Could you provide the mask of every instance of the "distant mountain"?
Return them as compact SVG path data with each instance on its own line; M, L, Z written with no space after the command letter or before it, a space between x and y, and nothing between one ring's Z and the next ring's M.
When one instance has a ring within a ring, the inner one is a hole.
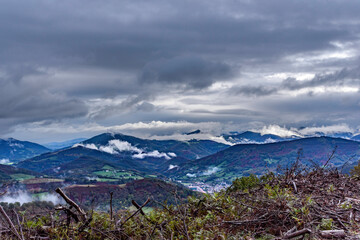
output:
M80 157L76 159L59 165L58 166L58 167L52 169L48 169L44 172L50 175L65 176L83 175L87 175L90 173L108 166L108 168L117 168L117 166L116 165L106 161L99 159L91 157Z
M96 150L87 148L80 146L70 148L53 152L46 153L39 156L22 161L17 164L18 167L38 172L48 172L48 170L56 169L58 167L63 164L69 163L73 161L82 157L86 157L91 158L100 159L104 161L115 162L120 165L128 169L132 169L138 167L129 159L124 159L115 155L101 151Z
M268 143L277 142L281 141L292 140L296 138L295 136L291 138L283 138L279 136L271 134L265 134L263 135L259 133L250 131L246 131L242 133L236 133L228 135L223 135L224 139L229 142L236 144L242 144L263 143Z
M101 182L109 182L123 180L132 180L141 179L147 175L147 174L137 171L124 168L115 163L113 163L100 159L89 157L83 157L85 156L73 160L59 165L55 168L46 170L42 173L48 174L46 175L62 178L72 179L80 183L83 178L89 181L94 180Z
M360 141L360 134L356 135L355 135L351 137L351 140L358 141Z
M42 145L52 150L57 150L73 146L74 144L79 143L87 139L85 138L76 138L78 139L67 140L69 141L57 142L53 142L44 144Z
M310 136L307 137L319 137L324 136L336 138L351 139L353 137L353 133L349 132L342 132L327 134L323 132L317 132L315 133Z
M135 170L143 172L166 171L172 165L189 160L203 157L225 149L230 146L224 144L208 140L196 140L186 141L166 140L162 141L154 140L142 139L126 135L105 133L79 143L70 148L48 153L20 162L17 166L39 172L47 172L48 169L53 169L82 157L94 158L109 162L122 169Z
M7 139L0 139L0 163L9 163L16 162L29 158L51 151L51 150L41 145L34 143L26 141L21 141L11 138Z
M231 179L244 175L252 174L263 174L268 171L276 171L278 165L284 167L288 166L294 162L298 156L298 152L301 151L301 162L308 165L315 163L321 165L327 161L332 151L337 147L334 157L331 161L331 164L337 167L341 166L348 161L350 165L356 163L360 158L360 143L353 141L339 138L321 137L314 137L288 141L266 144L239 144L209 156L194 161L190 161L179 165L179 166L168 171L169 176L179 179L224 180L231 181Z
M90 147L94 145L99 149L110 152L113 150L118 153L122 154L129 153L134 157L134 153L138 153L137 157L140 158L141 156L148 157L153 157L157 158L161 156L165 159L169 159L176 156L188 159L197 159L217 152L228 148L229 146L221 143L209 140L192 140L188 141L166 140L156 140L142 139L131 136L120 134L115 134L106 133L99 135L82 142L84 146Z

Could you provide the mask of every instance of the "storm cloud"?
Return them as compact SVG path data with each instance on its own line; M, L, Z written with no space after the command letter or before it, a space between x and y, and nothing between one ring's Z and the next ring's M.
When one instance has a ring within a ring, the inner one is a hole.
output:
M216 80L220 80L224 81L233 75L232 67L224 63L207 61L203 59L189 56L184 57L179 57L168 60L161 60L149 63L145 66L140 77L140 81L144 83L154 83L156 82L161 84L176 85L184 86L191 89L202 89L211 86Z
M161 0L147 1L121 1L71 0L59 1L25 0L14 1L2 0L0 11L0 135L32 140L47 141L48 137L68 138L79 134L90 135L98 131L128 124L160 122L168 123L187 122L197 124L212 122L216 129L240 131L271 124L281 124L290 127L335 125L346 124L353 129L358 129L359 108L360 50L359 1L302 1L266 0L170 1ZM83 132L59 133L52 126L65 126L76 130L80 126L102 126L98 128L82 128ZM38 129L39 135L34 134L33 129Z

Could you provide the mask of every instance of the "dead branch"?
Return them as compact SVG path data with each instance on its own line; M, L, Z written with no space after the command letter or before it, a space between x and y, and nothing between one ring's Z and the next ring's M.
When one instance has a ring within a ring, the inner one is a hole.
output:
M345 238L346 236L345 231L343 230L324 230L326 231L322 231L319 233L321 237L328 238L328 239L339 238Z
M86 212L82 209L72 200L59 188L58 187L55 191L71 206L75 208L80 215L80 217L82 221L86 221Z
M9 217L1 205L0 206L0 213L3 217L8 225L8 226L13 234L19 239L22 240L24 240L20 235L14 225Z
M143 207L144 207L150 202L150 198L148 198L146 202L141 206L140 206L138 210L136 211L123 222L120 226L120 228L129 220L139 212L141 211ZM121 221L119 220L116 225Z
M308 234L312 232L310 229L304 228L304 229L290 233L285 234L283 237L283 239L289 239L297 237L303 235Z

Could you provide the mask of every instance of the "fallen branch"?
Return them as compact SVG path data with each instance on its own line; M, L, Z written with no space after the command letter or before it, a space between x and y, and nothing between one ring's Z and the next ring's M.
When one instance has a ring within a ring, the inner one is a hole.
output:
M72 200L59 188L58 187L55 191L70 205L73 207L79 212L81 220L84 221L86 221L86 212L82 209Z
M343 230L324 230L326 231L322 231L319 233L321 237L328 238L328 239L335 238L342 238L346 237L345 231Z
M288 233L283 236L283 239L289 239L297 237L303 235L311 233L311 230L306 228L303 229L295 232Z

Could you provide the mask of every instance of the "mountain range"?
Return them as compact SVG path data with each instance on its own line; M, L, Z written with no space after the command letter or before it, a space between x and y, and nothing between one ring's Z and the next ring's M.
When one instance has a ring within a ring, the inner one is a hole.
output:
M51 169L54 173L58 172L58 167L84 157L94 159L101 161L106 161L119 169L126 170L134 170L146 173L160 172L169 169L173 165L177 165L192 159L196 159L207 156L222 150L226 149L228 145L208 140L193 140L187 141L165 140L151 140L138 138L121 134L116 134L104 133L84 141L69 148L47 153L28 159L17 164L18 167L40 172L49 172Z
M233 145L229 145L209 140L196 140L195 136L201 132L196 130L190 133L195 139L186 141L170 140L157 140L143 139L127 135L107 133L98 135L58 150L51 150L38 144L10 139L0 146L0 152L8 152L14 155L8 160L14 163L12 171L20 171L22 175L37 176L49 176L58 178L85 179L95 179L99 181L106 181L115 182L121 179L139 179L149 176L164 178L169 178L184 182L193 182L197 181L210 182L230 182L237 177L250 174L260 175L270 171L276 171L279 166L283 168L287 167L299 157L304 165L320 165L325 163L330 153L336 148L334 157L331 161L331 166L340 167L347 162L343 170L348 171L355 165L360 157L360 142L356 141L359 136L343 135L347 138L351 137L355 140L329 137L316 137L300 138L296 136L285 138L270 134L263 135L251 131L223 135L224 139ZM12 174L3 177L3 179L17 179L20 175Z
M239 144L228 148L219 152L200 159L189 161L169 171L168 175L180 180L195 181L210 181L219 179L230 181L237 177L252 174L261 175L269 171L278 172L278 167L287 168L298 158L303 165L312 166L323 166L329 159L333 151L335 151L330 163L331 166L337 167L341 168L345 163L350 166L354 166L360 158L360 142L338 138L324 137L312 137L306 138L266 144ZM349 167L343 168L348 171Z

